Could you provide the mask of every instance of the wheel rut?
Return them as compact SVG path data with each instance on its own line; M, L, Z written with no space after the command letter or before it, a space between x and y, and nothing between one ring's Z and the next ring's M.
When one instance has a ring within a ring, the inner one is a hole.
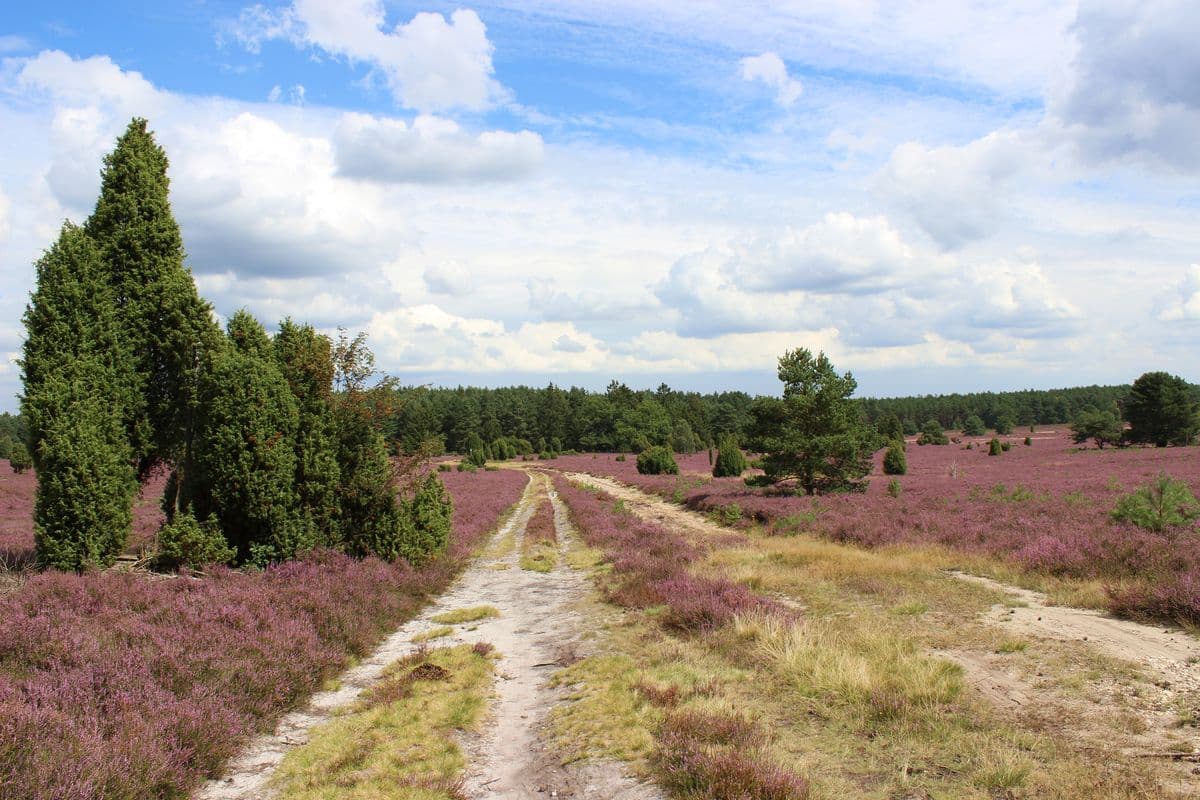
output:
M566 510L544 474L533 473L514 513L497 531L486 549L450 588L419 615L391 634L368 658L341 675L337 688L314 695L305 708L287 714L272 733L257 738L232 762L225 776L208 782L195 793L196 800L269 800L274 797L270 779L288 752L308 742L312 730L353 704L363 692L379 681L388 665L422 647L488 642L500 654L493 698L485 728L479 733L462 733L460 742L468 762L462 790L470 798L513 798L583 797L622 800L659 800L665 796L655 787L630 778L617 762L591 762L563 765L554 748L548 727L550 710L562 699L563 690L550 686L550 678L559 667L571 663L586 647L583 636L589 629L589 578L567 566L564 556L573 536ZM560 558L551 572L541 573L519 568L524 531L537 508L547 497L552 504ZM423 644L421 636L444 626L432 619L442 613L481 605L493 606L500 615L454 626L453 633Z

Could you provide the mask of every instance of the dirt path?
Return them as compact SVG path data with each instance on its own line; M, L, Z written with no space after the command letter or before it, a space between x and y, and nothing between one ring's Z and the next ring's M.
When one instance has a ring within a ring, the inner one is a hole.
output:
M737 534L704 518L699 514L656 496L609 478L583 473L567 473L560 473L566 478L574 482L591 484L625 503L638 516L669 528L703 536L731 537Z
M987 620L1014 632L1050 639L1085 642L1110 656L1135 662L1161 677L1160 681L1180 690L1200 691L1200 640L1181 631L1114 618L1097 611L1063 606L1049 605L1044 594L1012 586L984 577L954 572L955 577L1005 593L1023 605L1012 607L1003 604L992 607Z
M470 798L513 798L583 797L622 800L659 800L661 793L624 775L619 764L605 762L562 767L549 742L546 727L549 710L561 699L561 691L547 685L552 673L582 650L581 634L586 630L588 579L566 566L564 558L550 574L520 569L521 537L539 501L549 493L555 509L555 521L560 546L564 552L572 536L565 511L543 476L534 474L511 518L498 530L485 554L470 566L448 592L393 634L367 659L341 676L337 689L313 695L307 708L285 715L274 733L255 739L221 779L210 781L195 794L197 800L269 800L269 780L288 751L307 742L312 729L355 701L362 692L380 679L386 666L416 649L413 638L442 626L431 618L448 611L482 605L494 606L501 615L456 626L452 635L435 639L429 646L489 642L501 656L490 718L483 734L464 735L462 743L469 764L464 789Z

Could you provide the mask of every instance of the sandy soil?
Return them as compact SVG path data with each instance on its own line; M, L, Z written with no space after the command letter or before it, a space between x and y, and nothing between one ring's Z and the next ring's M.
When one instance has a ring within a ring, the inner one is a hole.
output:
M657 496L629 486L613 479L582 473L563 473L564 477L574 482L590 484L623 501L629 509L642 518L655 522L671 529L702 536L716 535L722 537L736 536L737 534L708 520L696 512L691 511Z
M955 572L955 577L1001 591L1023 605L1012 607L1003 604L993 607L987 619L1012 631L1048 639L1085 642L1108 655L1134 662L1159 676L1160 681L1180 690L1200 691L1200 641L1183 631L1114 618L1097 611L1048 604L1046 596L1037 592L1003 584L988 578Z
M342 675L338 689L315 695L305 709L285 716L273 734L256 739L232 765L226 777L211 781L196 794L197 800L265 800L272 796L268 786L271 775L290 749L305 743L312 728L349 704L380 678L386 666L416 649L413 637L440 626L431 618L449 610L488 604L498 609L501 616L455 626L455 634L429 642L429 646L490 642L501 656L495 694L486 729L480 734L464 734L461 742L469 761L464 790L470 798L513 798L583 797L622 800L660 800L659 790L625 776L620 765L610 761L562 767L546 731L548 712L561 698L561 690L548 686L549 678L559 666L578 658L587 645L580 639L587 628L587 578L565 566L565 559L549 574L519 569L521 536L539 500L550 491L560 543L565 551L571 535L565 511L543 476L534 474L513 516L495 535L493 543L515 535L516 548L493 547L461 576L452 588L417 617L392 634L368 659Z

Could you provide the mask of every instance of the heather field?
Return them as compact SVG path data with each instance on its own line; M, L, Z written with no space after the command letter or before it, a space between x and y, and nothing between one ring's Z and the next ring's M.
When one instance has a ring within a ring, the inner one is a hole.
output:
M608 476L738 524L760 523L779 535L809 531L835 541L875 548L900 544L934 545L996 560L1030 579L1060 579L1076 584L1064 594L1073 601L1104 607L1123 615L1198 624L1200 620L1200 538L1194 529L1160 533L1109 520L1116 500L1163 472L1200 491L1200 458L1195 448L1080 448L1072 444L1064 428L1030 433L1031 445L1023 445L1024 433L1006 437L1012 447L1000 456L988 456L987 437L969 438L944 446L907 444L908 473L897 477L898 491L889 492L890 477L882 474L880 452L866 493L809 497L746 486L742 479L708 477L706 452L679 458L680 476L639 476L633 456L621 463L610 454L559 457L556 468Z
M170 577L111 571L83 574L48 572L30 577L0 600L0 796L36 799L183 797L204 777L214 775L251 735L270 728L277 717L300 702L449 584L502 512L518 499L527 481L523 474L504 471L444 476L455 505L450 552L418 570L369 558L361 560L322 552L256 572L219 568L202 577ZM3 483L5 541L16 547L29 547L29 518L33 479L29 473Z

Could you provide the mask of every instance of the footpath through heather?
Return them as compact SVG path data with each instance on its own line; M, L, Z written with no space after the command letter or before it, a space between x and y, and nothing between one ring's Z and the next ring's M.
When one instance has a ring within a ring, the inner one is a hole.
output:
M255 740L220 779L211 781L196 794L197 800L266 800L278 796L271 778L290 751L307 744L316 728L352 708L358 699L385 680L387 667L424 647L487 643L498 655L495 686L482 731L460 733L459 743L468 764L461 791L469 798L513 798L582 797L624 800L656 800L663 796L655 787L633 780L614 762L592 762L563 765L552 744L549 728L549 712L562 698L563 690L549 684L554 671L587 653L591 607L589 578L567 565L566 553L574 540L566 510L543 474L531 473L530 481L514 512L498 530L485 550L450 589L415 618L390 635L370 657L341 676L336 688L314 696L305 708L287 715L273 733ZM551 503L559 557L548 573L521 568L524 535L535 510L548 499ZM492 616L468 619L447 632L446 615L481 608L495 609Z

